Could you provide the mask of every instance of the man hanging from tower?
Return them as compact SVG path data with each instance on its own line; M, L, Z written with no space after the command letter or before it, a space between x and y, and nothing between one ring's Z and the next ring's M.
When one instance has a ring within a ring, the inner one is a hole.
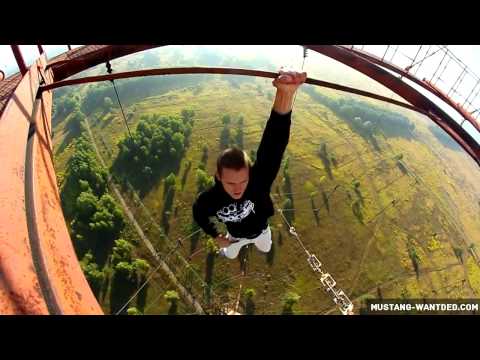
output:
M271 83L277 89L272 111L266 124L256 156L256 160L253 164L246 152L235 147L224 150L218 157L214 185L200 194L193 205L193 217L200 227L209 235L215 238L220 248L220 253L228 258L233 259L237 257L241 248L246 245L252 243L262 252L266 253L270 252L272 241L268 218L274 215L273 203L270 194L271 186L278 173L285 150L289 141L292 110L294 96L299 86L306 81L306 72L284 71L280 70L278 77ZM227 226L227 234L221 234L209 217L215 217Z

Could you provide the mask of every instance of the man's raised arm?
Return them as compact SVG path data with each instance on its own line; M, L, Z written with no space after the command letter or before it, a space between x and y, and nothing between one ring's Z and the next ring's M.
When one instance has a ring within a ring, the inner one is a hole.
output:
M295 93L298 88L306 79L306 73L290 72L280 71L280 75L273 81L273 85L277 88L277 91L271 114L264 131L257 152L256 161L254 167L266 188L270 189L271 185L278 173L283 155L289 140L291 117L291 112Z

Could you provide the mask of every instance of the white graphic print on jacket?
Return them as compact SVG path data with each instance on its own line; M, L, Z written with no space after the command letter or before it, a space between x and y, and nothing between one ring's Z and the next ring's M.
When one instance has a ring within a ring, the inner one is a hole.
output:
M247 200L242 203L239 203L237 209L237 203L233 203L220 209L217 213L218 218L223 222L239 222L248 216L251 212L255 213L254 208L254 204L251 200Z

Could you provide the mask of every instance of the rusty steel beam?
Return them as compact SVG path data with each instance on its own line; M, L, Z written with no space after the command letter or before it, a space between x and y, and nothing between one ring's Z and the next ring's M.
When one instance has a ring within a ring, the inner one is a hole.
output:
M183 68L171 68L149 69L123 72L105 75L101 75L60 81L40 87L40 91L48 91L65 86L76 85L94 82L114 80L138 77L161 75L199 74L213 74L236 75L252 76L270 78L276 78L279 73L264 71L247 69L233 68L197 67L187 67ZM416 111L423 111L409 104L355 88L345 86L311 78L307 78L305 83L351 93L372 98Z
M406 78L430 92L457 111L465 119L469 122L480 132L480 124L470 113L459 104L455 103L449 96L438 89L431 81L425 80L421 80L407 71L387 61L382 61L382 59L372 54L358 50L354 50L344 47L346 51L349 51L375 64L379 65L397 73Z
M77 48L69 51L68 53L77 54L78 56L57 62L51 62L47 67L52 68L55 82L56 81L62 80L82 71L97 65L116 58L157 47L162 45L123 45L121 46L105 45L84 53L81 51L86 48L86 46L82 48Z
M29 214L32 218L31 243L35 242L38 247L38 261L42 266L41 271L46 280L54 307L55 314L74 314L97 315L103 313L85 278L81 269L70 238L62 210L53 161L53 145L51 139L51 126L52 92L47 90L38 97L36 111L34 115L35 131L30 140L31 145L27 154L28 166L27 171L29 175L26 187L29 197ZM44 71L47 62L45 60L39 70L47 83L53 81L51 71Z
M27 73L28 69L23 58L23 56L19 47L19 45L11 45L11 48L15 58L20 71L22 75L25 75Z
M0 314L48 314L49 312L37 275L35 260L31 257L32 252L25 210L26 205L25 194L25 164L28 134L32 117L32 112L38 87L38 76L36 67L32 67L22 79L10 99L0 119L0 156L2 169L0 173L0 206L2 210L0 218Z
M332 58L370 77L391 90L406 100L415 107L420 109L427 114L431 119L454 139L480 166L480 146L466 130L439 107L422 94L375 63L355 53L355 51L341 46L328 46L320 45L318 46L306 46L310 49Z
M63 217L53 164L51 134L51 118L52 92L38 93L40 73L47 83L52 81L51 72L45 72L46 58L45 53L29 69L10 98L0 118L0 157L2 161L2 171L0 175L0 207L5 210L0 217L0 314L102 314L101 309L91 291L79 265Z

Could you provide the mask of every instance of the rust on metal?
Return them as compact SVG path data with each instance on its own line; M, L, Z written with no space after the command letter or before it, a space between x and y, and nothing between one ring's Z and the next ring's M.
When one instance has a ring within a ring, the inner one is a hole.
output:
M22 79L10 99L0 119L0 157L2 161L2 170L0 178L0 206L2 213L0 220L0 314L48 314L48 309L43 297L31 255L31 250L25 210L25 163L28 131L30 124L35 96L38 89L38 75L34 66Z
M17 73L16 75L10 76L2 81L0 83L0 116L1 116L4 110L7 103L13 94L15 90L20 82L22 78L21 74Z
M48 65L49 68L52 68L55 81L62 80L70 76L107 61L133 53L150 49L159 46L157 45L124 45L120 46L104 45L89 45L69 50L68 52L54 58Z
M135 77L139 77L159 75L203 74L219 74L238 75L253 76L269 78L276 78L279 73L258 70L235 68L196 67L183 67L179 68L161 68L140 70L116 73L112 74L86 77L68 80L59 81L45 86L41 86L40 91L45 91L55 89L64 86L83 84L87 83L122 79ZM423 111L407 103L395 100L390 98L354 88L324 81L310 78L307 78L305 83L360 95L372 98L416 111Z
M0 314L102 314L102 311L91 290L83 274L73 248L62 212L53 163L51 133L51 119L52 93L48 91L42 93L36 101L40 77L48 83L54 80L50 71L44 71L47 63L45 53L29 69L10 98L0 119L0 154L4 171L0 177L0 207L5 210L0 218ZM36 129L29 142L29 129Z
M49 289L59 314L76 314L97 315L103 313L83 274L74 250L63 215L53 162L53 148L51 138L52 91L45 91L37 101L39 104L35 116L36 131L32 139L31 169L32 183L26 185L31 187L33 216L35 229L34 233L36 238L31 240L38 242L38 247L44 274L48 280ZM47 83L52 81L51 71L43 72L45 64L38 64Z

